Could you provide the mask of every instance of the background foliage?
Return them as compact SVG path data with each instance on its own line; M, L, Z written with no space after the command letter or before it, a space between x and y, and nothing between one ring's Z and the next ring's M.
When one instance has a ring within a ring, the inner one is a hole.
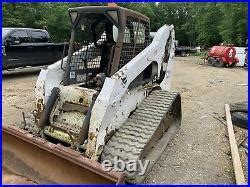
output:
M137 11L149 17L151 21L151 31L156 31L164 24L172 24L175 26L176 38L181 45L196 46L211 46L222 42L227 43L232 43L237 46L245 46L247 37L247 3L157 3L118 3L118 5ZM19 27L42 28L46 26L53 40L56 42L68 41L70 36L70 25L68 13L68 8L73 7L92 5L105 5L107 4L97 3L93 4L89 3L3 3L3 27Z

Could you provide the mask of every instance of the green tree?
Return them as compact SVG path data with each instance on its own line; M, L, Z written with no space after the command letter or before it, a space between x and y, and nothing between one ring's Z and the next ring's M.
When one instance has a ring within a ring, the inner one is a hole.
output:
M197 37L197 43L200 45L210 46L218 44L222 42L222 39L220 33L219 35L218 27L220 22L219 20L221 13L216 3L207 3L205 4L200 4L196 7L197 11L195 17L195 28L198 34Z
M175 28L176 39L179 40L180 45L184 45L197 46L195 45L211 46L221 42L232 43L238 46L244 46L247 38L247 3L157 3L118 3L118 5L141 13L150 18L150 23L151 31L157 31L163 24L173 24ZM20 27L43 28L46 26L51 36L53 41L58 42L69 40L70 30L70 23L68 13L68 8L73 7L78 7L90 5L106 5L106 3L24 3L2 3L3 21L3 27Z
M222 15L224 16L222 16L219 28L220 33L224 42L228 43L232 43L238 46L244 46L247 38L247 4L245 3L220 3L220 8L223 14Z

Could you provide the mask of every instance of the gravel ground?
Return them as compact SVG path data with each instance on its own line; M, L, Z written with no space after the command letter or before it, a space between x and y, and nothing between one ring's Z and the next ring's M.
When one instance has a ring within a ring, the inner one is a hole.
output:
M237 102L247 100L247 70L240 68L217 68L204 65L202 60L198 57L176 57L175 60L172 90L180 91L182 98L182 114L183 116L181 128L174 139L167 148L164 153L148 175L145 181L147 183L236 183L235 182L226 126L216 118L224 119L225 113L224 104ZM36 67L28 70L15 72L3 72L3 125L9 125L20 122L22 119L21 111L28 112L34 108L34 87L39 72ZM21 183L30 184L33 182L21 176L18 176L3 168L3 183ZM240 146L240 151L244 170L247 177L247 157L244 149ZM235 130L237 140L243 139L246 133L245 130L236 127Z
M3 120L3 124L5 125L9 125L14 124L19 122L23 119L22 116L22 111L26 113L27 112L29 112L34 109L35 105L35 99L34 90L36 81L39 74L39 68L30 68L25 70L11 71L12 72L4 71L3 74L3 83L2 81L3 87L2 85L3 91L2 96L3 104L2 102L3 110L3 114L2 112Z
M179 91L182 97L182 112L183 116L181 129L172 142L150 172L146 180L147 183L233 183L235 182L230 151L229 143L226 126L213 117L218 117L225 116L224 104L247 100L247 86L241 86L238 84L247 84L247 71L242 68L217 68L204 65L202 60L197 57L192 57L180 58L175 58L173 85L173 89ZM244 130L237 128L237 137L244 133ZM244 162L247 162L244 156Z

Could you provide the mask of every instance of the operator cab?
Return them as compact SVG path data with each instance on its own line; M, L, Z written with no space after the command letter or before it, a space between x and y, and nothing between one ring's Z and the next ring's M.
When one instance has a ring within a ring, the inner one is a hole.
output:
M64 85L81 84L85 87L91 88L96 87L96 76L109 77L113 75L117 70L122 68L126 64L133 58L149 45L150 41L149 34L149 18L139 13L120 7L98 6L90 7L82 7L69 9L69 12L72 25L71 37L67 63L65 76L64 79Z

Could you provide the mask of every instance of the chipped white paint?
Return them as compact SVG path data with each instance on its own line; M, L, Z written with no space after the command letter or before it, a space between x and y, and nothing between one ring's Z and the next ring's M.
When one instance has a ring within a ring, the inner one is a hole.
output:
M169 47L171 47L169 63L167 69L163 82L160 86L165 90L170 89L171 74L174 52L174 28L172 25L170 26L165 25L157 31L151 44L129 62L122 68L111 77L106 78L102 89L93 108L91 117L90 124L87 148L86 152L89 157L90 155L92 159L97 159L102 150L105 143L105 137L109 134L111 129L118 128L127 118L127 116L118 116L122 119L117 120L116 116L123 111L127 114L129 112L133 111L135 107L133 103L139 104L143 100L145 96L140 94L137 89L133 90L128 90L128 87L133 80L149 65L154 61L158 63L158 78L160 75L160 70L163 63L163 59L165 50L165 46L168 38L171 32L172 42ZM114 103L124 103L121 105L114 105ZM131 92L136 94L129 94ZM127 106L125 108L125 102Z
M101 153L107 137L113 131L121 126L127 119L131 111L133 111L142 101L147 95L148 88L140 86L133 89L128 89L130 84L146 67L150 65L153 61L157 63L157 67L158 77L160 77L161 66L166 72L165 77L160 85L163 90L167 90L170 89L172 72L172 68L174 52L174 27L165 25L155 33L152 43L122 68L111 77L107 77L94 105L91 115L86 154L93 159L98 159ZM61 68L61 60L47 67L47 69L42 69L38 78L35 91L36 97L36 103L41 102L46 103L53 87L59 87L63 80L64 72ZM163 63L166 42L169 37L170 33L172 38L170 57L167 63ZM63 67L66 67L67 56L63 60ZM79 89L74 85L70 85L71 89ZM68 115L66 119L71 118ZM87 97L92 96L90 93Z

